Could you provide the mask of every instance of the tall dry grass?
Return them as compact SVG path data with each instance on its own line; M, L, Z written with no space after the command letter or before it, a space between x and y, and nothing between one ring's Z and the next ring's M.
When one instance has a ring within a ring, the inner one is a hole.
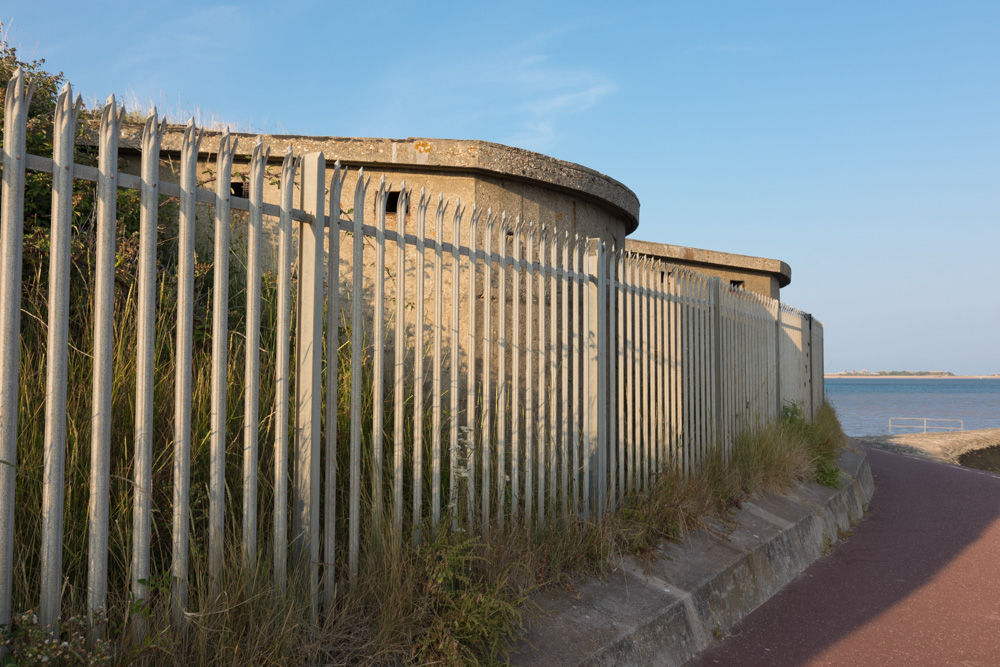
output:
M69 379L63 635L54 643L32 622L38 584L44 389L47 255L44 234L38 234L26 251L22 353L14 608L22 611L7 637L13 656L26 665L47 658L81 663L212 664L371 664L439 662L456 665L498 659L521 620L524 600L537 588L603 571L623 555L648 553L663 541L680 539L710 516L723 518L734 505L753 493L780 491L796 481L814 478L836 481L835 455L845 440L832 409L825 405L811 424L791 405L780 421L738 437L726 460L718 448L689 479L672 470L661 473L649 493L630 496L617 510L589 523L567 518L530 533L521 527L494 526L482 536L444 530L420 545L385 534L367 536L359 578L315 624L311 621L304 581L294 577L284 594L271 585L270 532L260 532L259 561L245 568L239 548L240 479L243 369L243 289L237 262L231 291L227 412L227 550L221 597L210 597L206 564L210 334L212 266L197 265L193 413L192 490L190 607L183 628L170 624L168 579L163 575L151 582L151 597L140 606L128 598L135 370L134 236L120 237L116 313L112 455L112 518L109 563L111 597L102 642L92 646L79 628L85 609L91 381L91 325L90 244L82 234L75 247ZM174 269L169 238L162 249L157 307L154 440L153 572L166 573L169 569L173 398ZM273 494L273 412L262 408L259 505L261 525L269 525ZM265 279L262 350L274 350L275 290L273 279ZM274 355L261 354L261 406L273 406ZM142 641L130 633L129 620L134 613L145 615L150 632ZM342 397L351 382L345 347L340 350ZM349 405L338 414L341 434L349 432ZM337 452L341 471L346 469L346 447ZM368 391L363 413L371 417L371 395ZM385 532L391 524L388 515L379 524ZM386 411L387 432L394 415Z

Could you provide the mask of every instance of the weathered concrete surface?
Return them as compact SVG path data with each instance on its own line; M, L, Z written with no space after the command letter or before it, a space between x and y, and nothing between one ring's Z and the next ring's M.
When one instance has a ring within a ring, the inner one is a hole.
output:
M589 580L578 586L574 595L560 589L547 590L534 599L540 610L512 651L511 662L515 665L681 665L781 589L824 553L843 531L860 519L875 488L865 454L849 451L840 458L842 488L834 490L813 483L800 485L784 496L764 496L745 503L733 516L733 524L712 523L708 529L691 535L684 545L665 544L649 564L630 557L605 580Z
M522 149L486 141L411 137L406 139L283 135L262 135L263 146L271 151L272 161L279 162L290 143L297 154L322 151L329 161L339 159L344 166L364 166L368 172L399 172L405 179L408 172L481 175L497 179L511 179L535 183L541 186L570 193L576 197L585 197L613 210L624 218L625 234L637 229L639 218L639 201L634 192L617 180L584 166ZM180 152L184 126L168 126L162 141L162 150ZM124 127L120 143L122 148L138 149L143 124L131 123ZM235 133L240 136L236 149L237 163L240 157L249 158L257 135ZM201 154L208 156L218 144L219 131L206 131ZM438 190L436 183L431 183L432 192L436 195ZM515 216L519 212L508 208L508 213Z

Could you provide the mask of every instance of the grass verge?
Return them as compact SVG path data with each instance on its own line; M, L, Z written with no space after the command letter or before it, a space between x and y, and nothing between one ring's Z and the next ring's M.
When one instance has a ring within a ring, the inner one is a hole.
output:
M68 620L56 641L39 629L30 611L20 615L7 640L16 664L429 664L492 664L503 660L505 646L519 629L529 594L542 587L569 583L578 576L603 574L623 556L648 554L664 540L679 540L709 517L725 518L743 500L756 493L781 491L798 481L811 480L831 484L837 455L846 440L831 406L824 405L814 422L806 422L796 410L788 409L780 421L736 439L727 465L717 450L699 473L687 479L671 471L660 475L649 493L631 496L620 508L587 525L573 520L530 534L520 528L496 527L484 537L445 530L423 545L398 545L386 536L364 551L360 578L316 624L311 622L303 582L294 580L284 595L271 588L269 562L245 569L236 550L228 555L223 596L212 600L197 594L204 602L189 614L186 628L171 627L166 595L153 596L158 602L144 610L152 633L139 643L123 621L109 624L103 643L89 645L80 614ZM195 570L192 587L207 590L207 577Z

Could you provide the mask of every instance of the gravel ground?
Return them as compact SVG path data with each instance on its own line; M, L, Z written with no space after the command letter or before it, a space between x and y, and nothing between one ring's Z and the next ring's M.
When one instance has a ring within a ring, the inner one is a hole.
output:
M1000 428L957 432L948 432L909 434L899 434L858 437L853 439L863 444L883 450L908 454L936 461L958 464L961 454L993 446L1000 445Z

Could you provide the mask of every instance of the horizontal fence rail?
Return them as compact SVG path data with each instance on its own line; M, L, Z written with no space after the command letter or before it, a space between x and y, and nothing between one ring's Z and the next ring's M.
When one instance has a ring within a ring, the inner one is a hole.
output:
M25 118L31 91L18 71L9 84L4 118L0 304L0 625L10 624L12 609L33 604L33 593L15 590L13 571L24 571L15 547L15 489L19 483L19 385L38 378L20 364L23 209L26 171L53 174L42 516L37 584L41 623L55 629L64 588L62 494L67 458L66 354L83 343L66 339L73 181L97 183L96 244L92 271L96 294L85 354L92 363L88 481L86 607L93 620L108 611L110 586L127 583L134 610L158 594L149 583L169 571L169 598L176 624L187 618L192 570L203 562L211 596L222 590L227 551L234 550L245 568L266 564L279 591L292 577L305 582L315 618L357 576L367 550L383 541L419 541L444 528L489 531L493 526L516 525L531 530L563 521L596 517L631 494L648 491L667 468L692 474L716 446L728 455L738 433L776 419L787 401L814 408L814 359L823 328L811 316L713 277L498 212L400 187L395 213L386 213L391 183L372 184L360 169L349 214L342 206L346 171L320 153L282 156L279 203L262 201L268 153L256 142L247 199L229 194L235 137L225 133L219 143L214 191L195 186L202 134L191 122L185 131L178 184L159 181L159 143L163 128L154 109L144 126L140 175L116 172L122 116L111 97L101 115L97 167L73 163L77 108L68 85L60 95L53 157L25 155ZM136 292L123 293L115 275L116 192L140 193ZM214 247L210 317L196 293L195 224L199 205L212 211ZM263 275L260 263L263 226L277 228L277 275ZM128 470L130 528L109 507L122 492L111 479ZM176 199L176 238L160 238L165 198ZM135 366L135 379L126 388L112 378L121 366ZM134 415L115 412L123 390L134 396ZM135 327L123 329L117 321L124 307L135 310ZM365 212L365 194L375 187L375 210ZM160 390L167 363L173 392Z
M949 431L964 431L964 423L962 419L942 418L920 418L912 417L906 418L897 417L889 419L889 434L895 429L919 430L924 433L930 432Z

